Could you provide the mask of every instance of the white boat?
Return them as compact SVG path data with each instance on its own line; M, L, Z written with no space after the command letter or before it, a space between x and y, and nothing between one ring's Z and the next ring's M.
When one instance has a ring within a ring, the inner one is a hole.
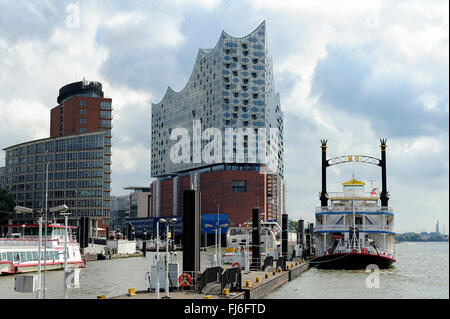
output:
M3 225L13 231L4 238L0 238L0 274L4 275L38 271L39 231L39 224L25 224L23 225ZM41 270L45 269L47 270L64 269L64 254L65 246L64 225L54 223L47 225L47 235L42 234L41 257ZM74 234L76 227L68 226L68 240L67 245L68 253L67 266L71 268L84 268L87 262L81 258L80 247ZM47 255L44 259L44 251ZM44 233L44 226L42 226L43 231Z
M364 191L365 183L354 179L343 183L343 193L330 193L331 206L325 206L317 207L315 213L314 242L315 258L309 262L319 268L336 269L364 269L367 265L375 264L382 268L387 268L395 262L394 215L392 208L378 205L379 197L375 187L370 193Z
M223 256L223 264L236 264L244 268L245 260L245 251L248 250L248 257L251 261L252 255L251 249L252 243L252 232L251 227L252 223L247 223L242 227L229 227L226 236L226 248L225 253ZM260 247L265 247L260 251L260 255L263 259L267 256L272 256L275 261L281 254L281 236L282 230L279 224L274 221L269 221L267 222L261 222Z

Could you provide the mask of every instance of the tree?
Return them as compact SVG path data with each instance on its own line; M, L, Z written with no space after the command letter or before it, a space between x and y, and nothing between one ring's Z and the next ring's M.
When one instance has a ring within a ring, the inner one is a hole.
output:
M288 229L291 230L292 230L296 231L298 227L298 221L294 221L290 220L289 223Z
M9 219L9 214L7 213L13 212L14 206L15 208L15 203L12 197L12 195L5 190L0 188L0 225L6 224L8 219Z

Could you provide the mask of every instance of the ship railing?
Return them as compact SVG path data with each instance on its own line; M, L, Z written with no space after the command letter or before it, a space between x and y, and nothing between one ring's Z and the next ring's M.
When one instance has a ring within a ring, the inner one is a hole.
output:
M320 224L314 226L314 230L317 231L348 231L350 226L352 225L344 225ZM394 228L393 225L357 225L358 229L360 232L369 231L393 231Z
M39 242L37 241L22 240L12 239L4 239L0 240L0 247L4 246L11 247L15 247L17 248L22 247L26 248L27 247L35 247L39 245Z
M354 206L356 207L348 206L322 206L320 207L316 207L315 209L315 213L351 213L355 210L355 213L362 213L366 212L371 213L389 213L393 214L393 207L377 206L372 207L368 206Z

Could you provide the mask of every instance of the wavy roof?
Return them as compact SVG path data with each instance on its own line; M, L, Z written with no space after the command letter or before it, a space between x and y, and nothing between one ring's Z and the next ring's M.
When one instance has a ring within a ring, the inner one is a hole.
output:
M252 32L245 36L241 37L234 37L230 35L224 31L222 31L221 35L214 48L204 49L199 49L197 54L196 61L192 70L190 77L182 90L178 91L173 90L169 85L163 97L160 102L156 103L152 103L152 105L158 105L162 103L167 97L173 94L181 94L188 86L194 74L195 69L199 60L213 53L220 47L223 40L223 34L229 38L234 39L243 39L251 36L255 33L259 31L263 27L265 27L265 20L260 23L261 24L252 31Z

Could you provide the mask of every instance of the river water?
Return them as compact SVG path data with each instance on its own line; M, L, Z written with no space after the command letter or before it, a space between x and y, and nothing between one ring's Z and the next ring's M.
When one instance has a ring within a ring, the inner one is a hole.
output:
M373 276L376 274L363 271L335 271L319 270L312 268L279 288L266 297L272 299L288 299L377 298L449 298L449 247L448 242L425 242L411 243L406 242L396 245L396 255L397 261L391 269L379 271L379 288L368 288L365 283L369 275ZM146 257L138 257L88 262L87 267L80 271L80 288L74 289L68 289L68 298L81 299L95 299L99 295L103 295L107 298L127 293L129 287L138 290L145 290L147 286L144 278L152 263L155 253L148 253ZM46 275L46 299L63 298L63 271L48 271ZM0 299L36 298L34 294L14 292L14 276L0 277ZM214 253L214 248L201 253L201 264L203 269L211 265L211 257ZM180 252L177 259L182 263L182 256ZM377 281L369 281L374 285Z
M378 270L378 280L375 279L376 273L363 270L359 271L327 270L319 270L313 267L295 279L282 286L266 297L272 299L410 299L449 298L449 242L403 242L395 245L397 262L390 269Z

